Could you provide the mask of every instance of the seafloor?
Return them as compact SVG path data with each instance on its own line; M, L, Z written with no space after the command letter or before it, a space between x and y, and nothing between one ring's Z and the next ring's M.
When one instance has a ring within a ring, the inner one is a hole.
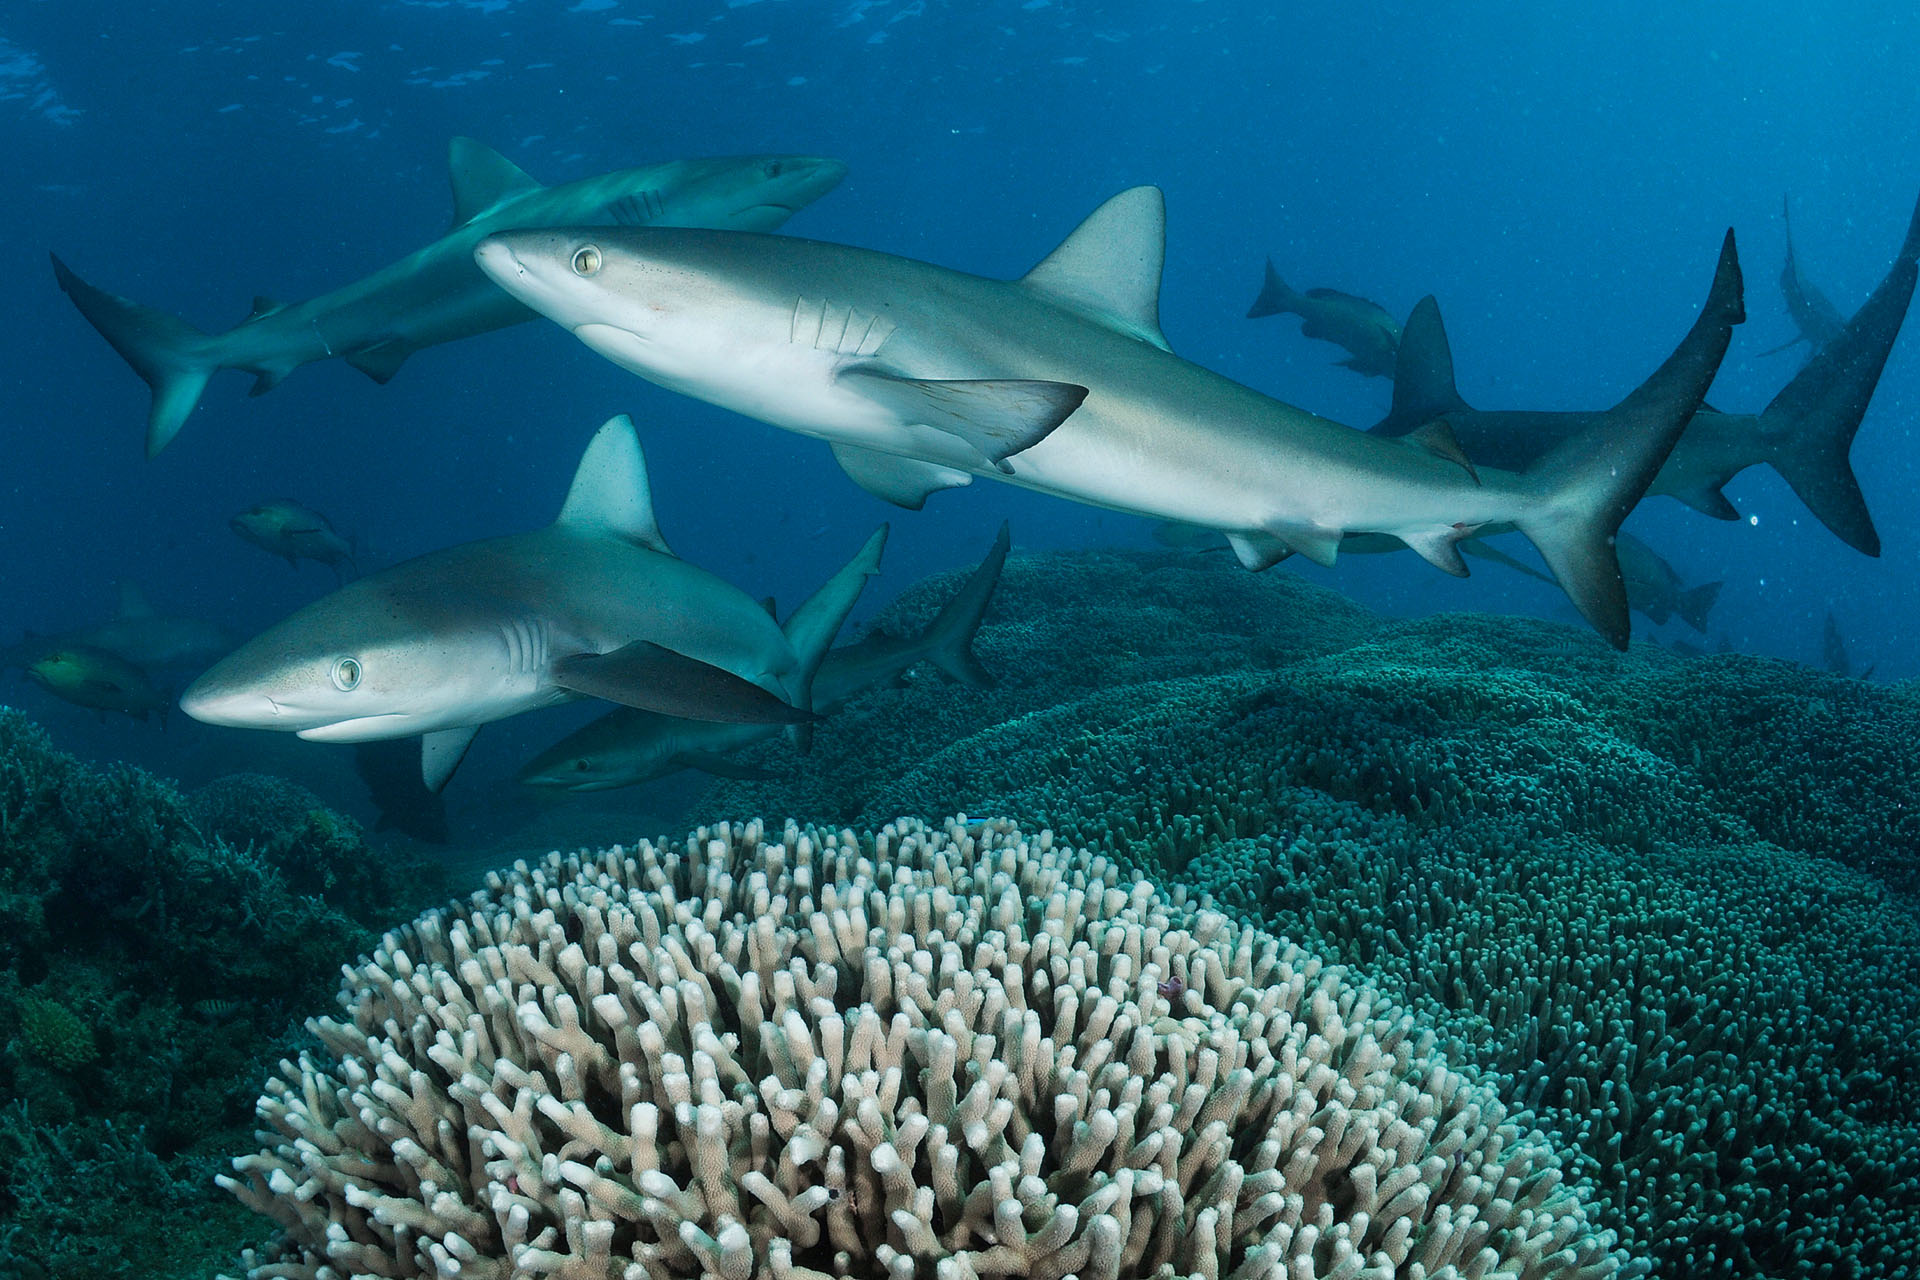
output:
M1281 571L1248 576L1220 555L1088 553L1013 558L976 648L998 687L963 689L929 673L866 696L819 729L809 755L772 742L756 758L776 779L714 782L692 805L687 825L752 816L872 831L900 815L1006 817L1209 895L1227 912L1343 964L1414 1012L1452 1065L1495 1085L1589 1182L1594 1217L1659 1276L1920 1276L1920 700L1910 686L1872 684L1737 654L1686 656L1643 643L1617 654L1582 630L1531 620L1465 614L1387 621ZM227 1157L254 1151L250 1106L272 1064L303 1042L302 1017L330 1011L341 964L451 888L434 863L398 846L371 851L357 829L296 789L259 777L226 780L185 798L135 771L95 773L62 756L17 712L0 720L0 1093L17 1100L0 1114L0 1273L58 1280L208 1276L270 1232L208 1184ZM877 623L902 630L926 621L950 584L935 580L893 605ZM566 840L595 847L651 834L596 826L584 804Z

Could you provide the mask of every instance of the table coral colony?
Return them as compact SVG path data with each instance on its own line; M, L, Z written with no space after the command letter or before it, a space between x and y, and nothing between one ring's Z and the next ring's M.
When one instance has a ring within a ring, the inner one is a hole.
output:
M285 1063L260 1104L267 1149L237 1162L228 1186L283 1227L277 1247L248 1259L252 1280L348 1275L498 1277L1078 1277L1609 1277L1632 1273L1543 1138L1510 1121L1494 1091L1446 1068L1415 1021L1340 968L1127 875L1112 862L1012 826L954 819L937 830L905 819L871 835L755 824L699 829L680 848L642 845L520 863L459 908L425 914L347 972L342 1017L312 1024L328 1052Z

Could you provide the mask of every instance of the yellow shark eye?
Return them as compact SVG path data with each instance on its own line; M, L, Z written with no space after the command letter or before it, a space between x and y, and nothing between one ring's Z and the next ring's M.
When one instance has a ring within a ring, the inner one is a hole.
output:
M571 265L576 274L585 277L594 275L600 270L603 260L601 252L596 246L586 245L577 250L572 259Z
M348 692L356 688L361 681L362 675L362 666L358 660L348 657L337 660L331 671L332 681L339 691Z

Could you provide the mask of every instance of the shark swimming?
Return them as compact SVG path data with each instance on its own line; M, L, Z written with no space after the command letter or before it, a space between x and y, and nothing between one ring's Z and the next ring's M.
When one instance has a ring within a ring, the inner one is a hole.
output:
M632 423L622 415L602 425L585 451L557 520L546 528L456 546L362 577L294 613L209 669L180 696L181 709L205 723L292 732L311 741L356 742L422 735L422 775L431 790L445 785L482 724L585 695L693 719L799 725L809 721L812 677L867 578L877 573L886 527L875 532L856 556L780 626L747 594L672 554L657 528L641 447Z
M1728 233L1705 307L1672 356L1637 391L1522 473L1474 466L1442 424L1387 441L1278 401L1174 355L1158 326L1158 299L1165 244L1165 202L1158 188L1137 187L1109 199L1023 279L1002 282L859 248L750 233L650 228L498 232L481 241L475 258L508 291L620 365L661 385L830 443L843 469L864 489L901 506L918 507L931 493L986 476L1110 509L1221 529L1245 566L1260 570L1293 551L1330 565L1349 531L1389 532L1450 573L1466 572L1455 543L1480 525L1512 521L1534 542L1581 613L1613 644L1627 642L1627 603L1610 539L1700 403L1743 312L1738 258Z
M622 706L594 720L539 754L520 771L519 781L531 786L585 792L637 785L688 768L723 777L765 778L769 773L736 760L733 754L782 731L777 727L695 721ZM991 549L923 631L906 637L876 633L828 652L813 681L813 711L828 716L862 693L899 682L910 668L928 661L954 680L973 687L990 687L996 682L975 657L971 646L995 589L1010 546L1009 529L1004 523Z
M58 634L40 634L29 631L18 643L0 647L0 671L15 666L24 668L56 649L101 650L150 674L167 668L195 672L234 649L239 639L218 624L207 620L157 613L137 585L124 579L117 584L118 604L114 616L104 621Z
M1723 413L1705 405L1694 415L1649 487L1650 494L1671 496L1708 515L1727 520L1740 517L1722 489L1737 474L1751 465L1770 465L1817 518L1840 539L1865 555L1878 556L1882 545L1850 461L1851 448L1908 311L1920 271L1920 206L1917 202L1896 259L1869 297L1759 414ZM1583 425L1583 415L1524 411L1480 411L1469 406L1456 389L1452 351L1435 301L1430 295L1417 305L1404 328L1391 411L1371 432L1398 436L1443 418L1470 458L1495 466L1524 469Z
M1804 342L1813 351L1817 351L1831 341L1840 331L1844 322L1837 307L1806 277L1799 264L1792 239L1789 201L1783 194L1782 213L1786 244L1785 258L1779 281L1785 305L1798 332L1795 337L1763 353L1770 356Z
M153 394L146 443L148 457L156 456L181 430L215 371L238 368L256 376L251 395L265 394L299 366L337 356L384 385L415 351L532 319L531 312L493 287L473 266L472 249L484 236L504 228L583 224L704 226L769 231L837 185L847 170L840 161L806 156L756 156L675 161L623 170L552 187L543 186L503 156L470 138L455 137L448 151L455 214L449 231L434 242L363 279L307 301L289 304L262 297L242 324L220 333L208 334L176 317L93 287L53 256L55 278L84 316L150 386Z
M1393 378L1396 352L1401 335L1401 325L1387 310L1368 299L1324 287L1298 291L1289 286L1268 258L1262 288L1246 315L1248 320L1286 313L1300 315L1302 337L1334 343L1349 352L1347 359L1336 362L1365 376Z

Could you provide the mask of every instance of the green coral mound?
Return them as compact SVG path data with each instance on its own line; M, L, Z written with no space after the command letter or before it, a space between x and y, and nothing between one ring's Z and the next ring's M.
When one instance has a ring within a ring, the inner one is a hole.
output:
M148 774L125 767L99 771L53 749L45 734L20 713L0 707L0 1099L0 1274L32 1280L204 1276L263 1230L211 1186L222 1156L245 1142L259 1080L296 1043L299 1017L334 986L340 965L371 945L380 927L438 895L442 884L426 867L371 854L352 822L325 812L308 793L266 779L218 785L190 801Z
M1203 890L1231 912L1352 966L1437 1025L1451 1059L1497 1080L1572 1152L1625 1245L1666 1276L1915 1276L1920 1191L1920 707L1915 694L1736 655L1690 661L1645 644L1619 655L1586 633L1537 621L1456 615L1389 624L1283 573L1252 577L1216 559L1102 554L1012 561L978 648L1003 685L980 693L925 680L870 696L821 729L813 758L767 750L781 779L717 784L699 808L714 816L777 811L857 825L954 808L1009 817ZM900 605L894 626L922 613L937 587Z

